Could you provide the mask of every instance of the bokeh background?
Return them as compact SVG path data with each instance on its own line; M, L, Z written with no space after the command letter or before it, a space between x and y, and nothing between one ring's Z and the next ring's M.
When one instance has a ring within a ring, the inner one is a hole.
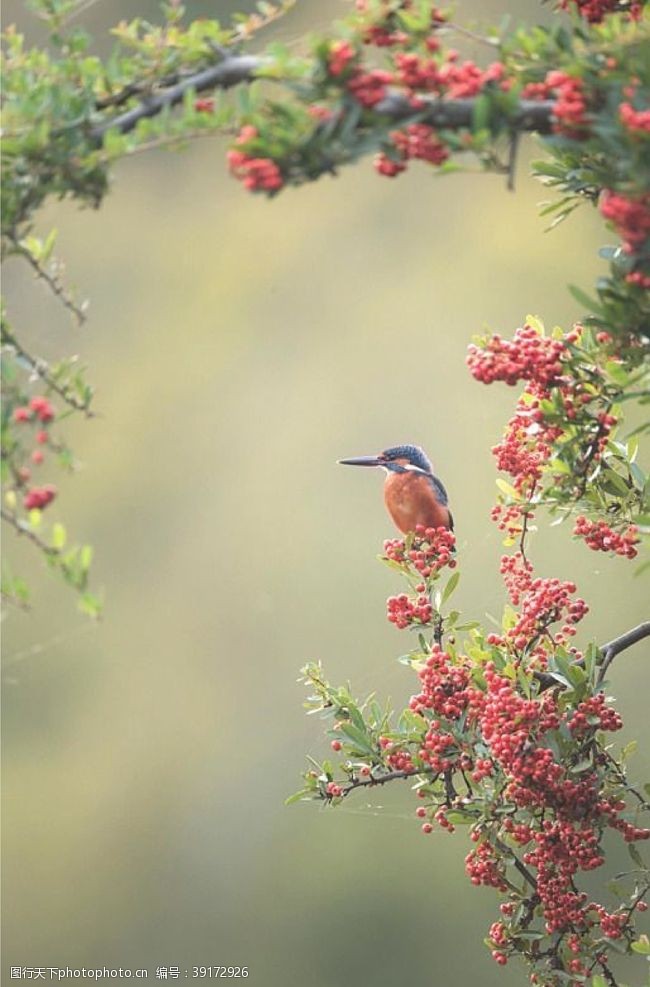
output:
M408 787L363 794L334 812L282 800L299 787L305 752L326 753L320 721L303 716L298 670L307 659L321 658L330 677L404 704L414 688L412 675L394 660L409 644L384 618L385 599L399 584L374 558L391 529L382 505L379 475L339 469L336 459L411 441L426 447L451 494L464 573L456 597L467 615L499 614L504 598L498 575L500 541L488 518L496 486L491 450L514 403L514 391L475 384L463 365L470 335L490 328L509 334L530 312L565 326L580 314L565 283L590 285L600 266L595 249L607 238L594 212L585 209L550 234L536 210L546 191L526 176L526 160L539 152L526 141L515 195L500 178L470 174L439 179L418 165L393 183L375 176L369 162L271 201L249 196L225 174L225 144L212 138L181 153L143 154L121 164L101 214L53 203L38 218L42 231L56 225L69 279L92 301L88 326L78 331L16 261L5 266L5 293L17 327L37 351L50 356L78 352L91 369L100 417L67 430L84 469L74 479L61 478L55 514L96 549L95 583L105 590L106 615L98 626L78 614L72 594L51 580L27 547L4 540L13 568L30 576L36 604L33 613L9 612L4 623L4 965L146 966L152 979L157 966L248 965L251 985L333 987L343 984L520 984L524 970L496 968L482 942L497 902L487 890L471 888L463 873L465 834L420 836ZM571 542L568 529L543 527L531 550L540 573L575 579L591 605L583 637L612 637L641 619L647 591L625 561L612 561ZM613 675L628 738L647 735L647 647L620 656ZM346 2L303 2L266 36L291 41L345 13ZM156 13L154 2L110 2L91 5L83 20L98 37L122 17ZM38 26L21 3L6 2L4 16L38 39ZM464 2L464 22L501 16L498 3ZM234 3L189 3L191 15L227 16ZM507 4L514 20L547 17L531 1ZM648 757L642 748L631 770L647 776ZM614 865L628 869L625 852Z

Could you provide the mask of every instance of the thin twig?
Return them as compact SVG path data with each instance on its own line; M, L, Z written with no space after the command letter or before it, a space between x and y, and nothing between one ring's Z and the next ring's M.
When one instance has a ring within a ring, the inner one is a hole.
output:
M501 41L498 39L493 39L477 33L463 26L453 22L445 22L443 30L449 29L470 39L478 43L488 46L493 50L501 46Z
M181 134L162 135L144 143L128 148L125 152L125 156L129 157L156 149L165 147L169 147L173 149L175 145L181 145L187 141L188 142L201 138L214 137L222 137L233 132L231 128L226 127L222 128L202 128Z
M374 776L371 774L365 777L356 777L340 786L344 796L357 788L370 787L381 785L397 780L417 777L419 775L426 775L432 773L432 769L420 769L418 770L397 770L391 771L379 776Z
M639 802L641 809L646 810L650 809L650 804L647 800L637 789L630 785L624 772L621 766L605 747L597 746L598 755L605 758L613 769L619 781Z
M65 21L69 22L84 13L99 0L79 0L77 6L70 11L65 17Z
M31 368L48 387L60 396L63 401L75 410L83 412L87 418L95 417L95 413L90 410L89 403L81 401L66 388L61 386L52 376L49 371L49 366L44 359L30 355L22 346L15 337L3 324L1 330L1 341L3 345L9 345L15 350L16 354L30 364Z
M537 891L537 882L531 873L519 858L512 851L509 847L496 837L491 834L490 838L494 843L495 847L505 854L512 857L512 863L527 883Z
M55 557L60 555L60 550L54 547L49 545L44 541L28 526L26 522L21 521L16 515L2 507L0 514L3 520L12 526L18 535L24 536L45 554L51 557Z
M83 307L77 305L58 277L52 275L42 266L25 246L14 236L7 237L14 247L14 252L26 259L35 272L37 278L44 280L53 293L72 314L79 325L83 324L87 318Z
M508 166L507 187L508 191L515 191L515 178L520 135L519 131L515 129L511 133L510 138L508 162Z
M524 565L528 565L528 562L525 549L525 543L528 532L529 514L527 510L523 514L523 522L519 545L519 550L521 554ZM528 500L529 505L535 493L537 482L536 479L533 483Z

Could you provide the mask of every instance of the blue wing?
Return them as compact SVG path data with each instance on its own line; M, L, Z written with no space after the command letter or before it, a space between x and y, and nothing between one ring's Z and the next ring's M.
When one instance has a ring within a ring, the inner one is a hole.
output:
M434 475L430 474L429 477L430 482L433 487L439 502L446 506L448 505L448 496L445 488L441 481Z

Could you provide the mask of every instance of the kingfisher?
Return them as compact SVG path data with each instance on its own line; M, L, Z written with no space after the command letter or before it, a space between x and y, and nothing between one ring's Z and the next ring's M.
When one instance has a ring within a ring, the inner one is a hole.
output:
M339 464L369 467L380 467L385 470L384 499L387 510L397 528L404 534L415 530L416 524L428 527L444 527L453 531L453 518L448 505L448 496L443 484L434 474L432 465L424 451L416 445L402 445L389 448L375 456L358 457L339 460Z

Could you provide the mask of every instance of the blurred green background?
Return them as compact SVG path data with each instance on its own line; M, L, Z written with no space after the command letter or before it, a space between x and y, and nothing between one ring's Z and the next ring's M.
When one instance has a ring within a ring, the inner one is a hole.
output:
M77 613L72 593L52 582L26 547L5 538L6 555L34 584L34 613L9 612L4 625L4 964L144 967L222 964L250 966L250 984L326 987L343 984L518 984L527 981L522 968L497 969L481 941L498 905L488 890L473 890L464 875L465 834L420 836L408 787L363 794L336 811L282 803L298 786L305 752L326 753L320 721L303 716L297 672L306 659L320 658L331 678L404 704L414 689L413 675L394 660L409 642L384 620L385 596L402 587L374 558L392 529L382 507L380 476L338 469L335 459L409 441L424 445L448 487L457 523L463 575L457 600L470 617L501 612L500 538L488 518L496 487L491 450L514 403L515 391L475 384L464 367L470 335L488 328L510 334L529 312L564 326L580 315L565 282L589 286L600 268L595 249L607 238L594 212L585 209L549 235L536 211L546 192L526 176L525 160L537 152L526 142L514 196L500 178L469 174L440 180L418 165L394 182L375 177L369 162L270 202L247 194L225 174L225 143L212 139L180 153L141 155L121 164L101 214L54 204L39 216L41 230L57 226L68 278L92 301L87 328L74 330L56 304L16 261L5 266L5 293L18 330L44 356L79 352L97 386L97 419L67 429L84 472L62 479L55 514L96 549L95 584L105 589L106 617L96 626ZM591 607L584 634L606 640L642 619L646 592L630 566L572 545L567 528L543 528L532 547L539 574L575 578ZM639 646L617 660L614 677L628 738L647 733L646 655ZM346 12L344 2L304 2L267 35L292 40ZM135 2L95 3L82 19L94 33L157 5ZM460 19L498 18L498 4L463 3ZM7 2L4 18L39 36L23 4ZM189 4L192 15L225 16L236 4ZM536 3L509 3L514 18L540 18ZM633 773L647 776L648 756L639 754ZM614 866L630 865L623 851Z

